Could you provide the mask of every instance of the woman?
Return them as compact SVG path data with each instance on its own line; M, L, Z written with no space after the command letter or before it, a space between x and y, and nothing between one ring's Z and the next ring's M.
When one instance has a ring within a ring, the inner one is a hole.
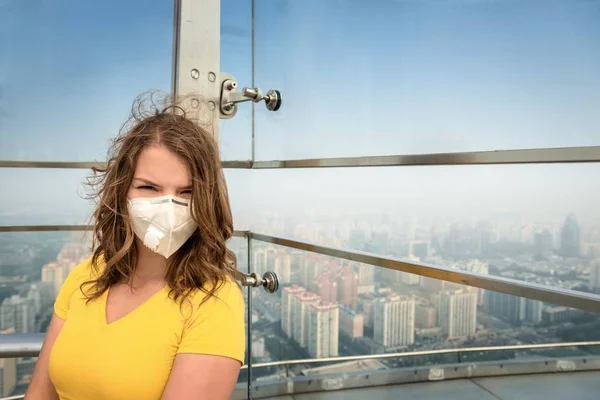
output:
M212 137L174 105L146 116L134 116L132 126L117 138L105 169L96 170L98 206L94 214L94 249L92 257L72 270L57 297L51 322L26 396L27 400L50 399L88 400L115 399L178 399L228 399L233 392L245 354L244 303L242 292L234 280L235 264L233 253L226 248L226 242L233 234L231 213L217 146Z

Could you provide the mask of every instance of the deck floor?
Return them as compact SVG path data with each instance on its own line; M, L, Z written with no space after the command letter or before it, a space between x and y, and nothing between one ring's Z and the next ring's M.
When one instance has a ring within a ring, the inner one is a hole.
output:
M407 399L418 400L458 399L463 400L594 400L600 399L600 372L572 372L564 373L468 379L387 386L305 394L299 394L291 396L283 396L271 399L292 400L362 400L366 399L389 400Z

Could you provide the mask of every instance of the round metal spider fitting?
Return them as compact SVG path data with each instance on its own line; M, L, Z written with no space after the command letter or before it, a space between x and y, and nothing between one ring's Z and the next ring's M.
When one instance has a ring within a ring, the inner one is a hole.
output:
M282 97L280 91L276 90L269 90L266 95L265 97L266 97L265 101L266 107L269 111L278 111L280 108L282 104Z
M278 290L279 286L279 283L277 275L275 273L268 271L263 276L262 280L264 289L269 293L274 293Z

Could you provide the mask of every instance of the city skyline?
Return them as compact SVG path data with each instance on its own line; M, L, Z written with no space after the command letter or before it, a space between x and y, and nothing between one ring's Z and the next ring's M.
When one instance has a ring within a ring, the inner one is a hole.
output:
M569 340L570 335L584 335L581 340L594 340L597 315L574 309L409 274L255 241L252 246L251 271L260 274L271 270L280 277L280 291L271 295L259 289L250 290L254 300L251 314L253 359L257 362L384 353L391 351L423 351L447 348L451 346L492 346ZM317 239L322 243L404 259L484 274L489 274L574 290L600 290L600 236L587 243L575 215L568 214L558 229L540 231L519 226L496 226L483 223L472 226L455 224L443 229L434 229L413 219L396 220L388 219L384 225L367 218L355 223L335 226L327 223L290 224L289 218L273 216L263 222L265 231L284 228L303 240ZM49 321L53 300L71 269L89 254L89 234L48 232L0 234L0 263L3 281L0 305L0 328L4 334L43 331ZM1 390L19 391L26 386L34 364L30 359L18 359L13 370L9 364L8 380ZM233 237L228 246L236 253L240 270L248 270L247 242L243 239ZM365 368L398 368L403 366L402 361L389 360ZM272 370L261 370L254 376L276 378ZM10 262L10 254L21 254ZM527 357L527 354L516 354L511 357ZM39 279L31 271L37 267ZM352 368L341 364L334 368ZM9 371L16 371L13 381Z

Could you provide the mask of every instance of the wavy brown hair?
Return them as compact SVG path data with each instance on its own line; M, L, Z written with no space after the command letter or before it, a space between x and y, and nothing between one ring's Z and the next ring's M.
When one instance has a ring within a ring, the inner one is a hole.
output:
M164 146L183 160L190 167L192 181L191 214L198 226L195 232L169 260L166 275L166 280L174 300L185 299L197 289L207 293L206 300L212 296L228 277L235 278L236 266L234 253L226 247L226 243L233 235L233 224L227 190L219 156L218 145L211 135L195 120L188 116L181 105L184 100L165 95L157 102L153 93L149 97L145 94L136 99L129 119L113 142L105 168L93 168L93 174L87 181L94 190L91 197L97 201L97 207L94 213L93 244L92 264L96 279L83 283L82 290L88 301L100 297L112 284L130 282L136 268L137 250L134 231L128 212L127 194L130 188L140 152L148 146ZM89 285L88 290L83 290L83 285Z

